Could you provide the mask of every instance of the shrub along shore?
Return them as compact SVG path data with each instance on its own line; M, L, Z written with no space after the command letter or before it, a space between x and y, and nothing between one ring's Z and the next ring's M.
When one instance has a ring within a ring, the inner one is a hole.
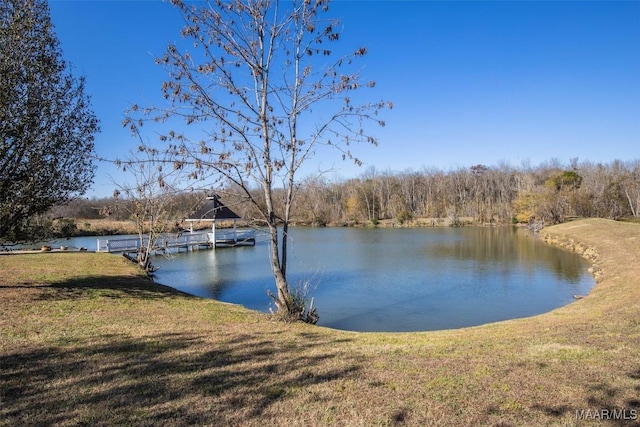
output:
M587 219L550 227L540 233L546 241L581 253L592 261L597 283L588 296L546 314L464 329L417 333L360 333L339 331L303 324L284 324L238 306L194 297L154 283L122 257L106 254L73 252L0 256L0 298L3 308L0 325L0 425L176 425L262 425L312 426L333 425L435 425L439 426L490 425L601 425L604 418L612 425L639 425L640 417L640 225L595 219Z

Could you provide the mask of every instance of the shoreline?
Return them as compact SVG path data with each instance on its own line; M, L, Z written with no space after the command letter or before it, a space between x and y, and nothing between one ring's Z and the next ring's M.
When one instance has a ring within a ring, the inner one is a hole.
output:
M545 314L466 328L426 332L374 333L347 332L303 324L284 324L239 306L176 293L141 277L136 268L119 257L75 253L73 273L65 270L56 256L24 255L18 264L13 257L0 257L0 291L6 315L0 318L0 359L2 363L0 419L10 424L197 425L445 425L599 425L603 420L588 417L596 411L615 409L629 418L609 419L611 423L637 425L639 418L640 307L636 302L640 297L640 225L592 219L549 227L540 236L592 259L598 280L589 295Z

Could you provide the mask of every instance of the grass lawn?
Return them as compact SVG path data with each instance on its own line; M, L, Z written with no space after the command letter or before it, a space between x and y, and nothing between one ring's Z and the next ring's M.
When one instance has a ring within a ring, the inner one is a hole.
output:
M237 306L189 296L146 280L131 263L113 254L59 253L0 256L0 425L69 425L168 426L198 425L369 426L373 425L458 426L496 425L507 426L640 425L640 225L603 220L587 219L547 228L540 234L551 243L565 246L592 258L598 283L589 295L569 305L539 316L462 329L419 333L361 333L337 331L309 325L272 322L266 316Z

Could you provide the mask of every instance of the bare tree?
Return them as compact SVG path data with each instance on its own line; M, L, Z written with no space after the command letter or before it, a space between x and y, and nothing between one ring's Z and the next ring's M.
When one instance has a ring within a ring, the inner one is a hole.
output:
M628 163L627 170L623 178L623 182L622 184L623 190L629 205L629 209L633 217L640 218L640 160L636 160Z
M321 146L336 148L343 158L361 163L351 152L352 144L362 142L377 145L377 140L364 128L367 122L384 125L377 115L379 110L392 105L382 102L354 102L352 93L362 88L374 88L374 82L362 83L358 72L352 70L354 60L366 54L365 47L343 55L331 51L330 46L339 40L338 21L326 18L329 2L325 0L293 0L289 2L264 0L232 1L213 0L195 4L171 0L182 14L186 24L181 35L191 43L189 49L170 44L164 56L156 61L167 69L170 78L163 86L163 95L170 107L132 108L133 117L124 122L136 129L146 120L161 121L180 118L193 130L191 136L173 129L162 136L176 168L188 168L193 178L220 177L220 184L241 189L246 200L255 206L270 233L270 259L277 290L274 300L279 314L286 318L297 312L287 281L287 235L296 185L296 176L302 164ZM281 211L277 209L277 194L282 194ZM259 197L251 189L260 188Z
M117 188L114 193L115 208L126 210L130 218L135 222L139 241L138 250L135 261L148 273L152 273L156 270L151 261L151 253L162 248L158 247L159 238L177 227L179 223L195 206L185 206L178 194L181 192L180 185L183 181L180 170L166 167L167 163L159 151L148 148L124 161L115 162L134 179L134 183L116 183Z

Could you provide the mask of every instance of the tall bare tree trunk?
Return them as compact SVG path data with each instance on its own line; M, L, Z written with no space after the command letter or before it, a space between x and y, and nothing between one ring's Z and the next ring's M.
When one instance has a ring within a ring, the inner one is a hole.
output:
M270 238L270 259L276 285L277 295L273 296L276 307L279 314L286 316L291 313L290 298L289 289L285 274L281 267L280 257L278 243L278 232L275 224L269 224Z

